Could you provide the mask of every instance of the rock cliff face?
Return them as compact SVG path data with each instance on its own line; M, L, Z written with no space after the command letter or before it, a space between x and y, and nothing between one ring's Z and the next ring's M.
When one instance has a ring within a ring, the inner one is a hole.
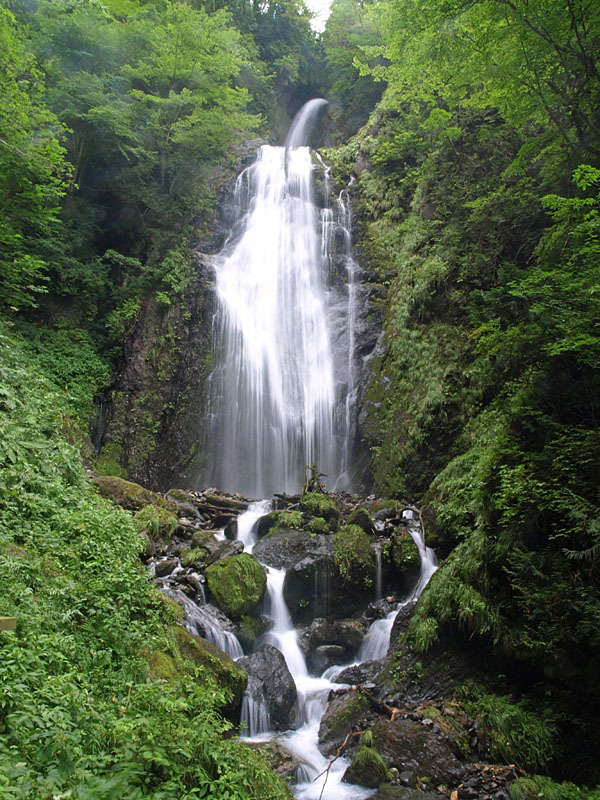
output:
M173 485L190 485L203 457L197 433L204 400L204 387L210 371L212 296L212 271L209 257L194 254L191 279L181 303L161 306L154 296L147 297L126 347L123 370L113 390L103 447L123 468L128 477L154 489L164 491Z

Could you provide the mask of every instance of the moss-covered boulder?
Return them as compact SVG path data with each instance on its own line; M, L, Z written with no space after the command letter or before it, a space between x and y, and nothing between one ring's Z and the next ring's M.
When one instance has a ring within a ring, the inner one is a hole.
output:
M365 507L356 507L350 514L347 519L347 524L357 525L363 529L367 533L374 533L374 525L369 512Z
M376 574L376 559L369 537L362 528L357 525L344 525L334 536L334 559L339 575L351 587L366 589L373 587Z
M382 783L386 781L388 776L388 771L384 762L381 757L373 747L363 743L357 752L353 761L344 774L343 781L361 785L370 788L376 788ZM371 732L367 731L362 738L365 738Z
M327 534L330 528L328 522L322 517L311 517L306 526L306 528L310 533L315 534Z
M420 555L417 546L412 537L406 528L398 528L392 535L390 539L391 543L390 552L391 561L398 572L402 573L408 570L418 570L420 567Z
M172 501L135 483L116 476L97 475L94 480L101 494L124 508L133 511L141 510L145 506L151 505L160 507L175 514L178 506Z
M216 603L227 616L236 620L255 609L264 594L266 586L266 571L252 555L246 553L242 553L213 564L206 570L205 574L209 590Z
M320 723L319 732L319 745L324 755L329 756L334 755L354 726L364 727L365 724L369 724L370 718L375 716L371 710L367 698L360 692L352 690L339 695L335 695L329 703ZM355 741L350 740L345 755L350 755L355 748Z
M246 672L240 667L225 653L206 640L199 637L192 636L184 627L174 627L174 634L176 643L181 656L194 662L197 666L201 666L206 674L208 681L213 683L225 693L226 702L222 709L224 714L234 721L238 721L240 712L243 694L247 686L248 677Z
M314 517L323 517L329 524L331 529L336 529L339 523L341 516L334 497L326 494L314 492L307 492L302 495L300 502L300 509L307 515Z

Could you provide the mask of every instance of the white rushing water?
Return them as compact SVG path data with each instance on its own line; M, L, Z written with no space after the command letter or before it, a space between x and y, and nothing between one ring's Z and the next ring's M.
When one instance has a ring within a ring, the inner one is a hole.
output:
M207 451L211 459L203 481L228 491L239 491L250 497L266 497L278 492L296 492L304 481L306 467L314 463L327 475L329 485L348 489L348 449L352 436L347 397L353 393L353 294L354 266L347 267L342 281L331 274L331 248L342 247L333 232L348 224L347 206L339 203L335 215L329 208L317 209L314 197L315 170L322 172L324 186L328 186L326 166L305 144L313 118L325 101L313 100L301 110L284 147L262 146L256 162L239 176L235 193L238 221L222 252L215 259L217 307L214 329L214 367L211 377ZM349 253L349 232L343 239L342 261Z

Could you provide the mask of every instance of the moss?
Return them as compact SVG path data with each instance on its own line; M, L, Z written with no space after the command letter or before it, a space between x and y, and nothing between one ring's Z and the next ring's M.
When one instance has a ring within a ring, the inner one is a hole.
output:
M134 519L134 523L138 531L145 531L150 538L164 541L168 541L175 530L178 524L176 516L170 511L165 508L154 505L146 505L135 514Z
M191 661L197 666L201 667L208 681L223 691L225 699L224 713L234 716L239 710L244 692L247 686L247 673L240 667L225 653L209 642L199 637L192 636L184 627L174 627L174 634L177 647L182 657Z
M167 621L176 622L182 622L185 617L185 612L182 606L181 606L162 591L157 591L157 595L165 610Z
M347 524L352 524L357 525L362 528L365 532L369 533L374 530L373 522L369 513L365 507L358 507L352 511L347 520Z
M207 550L204 548L195 548L188 551L181 557L181 562L183 567L188 568L193 566L197 562L203 562L207 555Z
M264 569L254 557L249 554L243 553L213 564L207 569L205 574L210 592L221 609L232 619L237 619L253 610L263 596L266 586L266 573Z
M309 521L307 527L308 531L315 534L327 534L329 530L329 526L326 520L322 517L312 517Z
M340 576L347 582L356 587L371 587L375 578L376 566L375 556L370 544L370 539L359 525L344 525L334 537L334 559Z
M170 489L166 494L167 498L172 500L177 503L187 503L192 501L192 497L186 491L179 489Z
M403 572L412 567L418 568L420 564L420 557L418 549L412 537L406 528L395 530L390 539L391 545L391 559L396 568L401 572Z
M300 502L300 506L303 512L312 516L322 517L330 523L338 523L341 516L334 497L321 493L307 492L302 495Z
M175 679L179 673L173 657L166 653L162 652L154 652L149 656L150 671L151 677L156 679L170 681Z
M154 505L175 513L177 509L176 504L166 499L160 495L145 488L140 485L116 476L109 476L99 475L95 477L95 482L101 494L126 509L136 511L148 505Z
M346 771L344 776L344 780L370 788L377 788L381 783L386 781L388 776L387 768L382 758L373 747L363 744L359 749L351 765Z
M291 511L283 511L278 513L277 518L277 527L285 529L300 529L302 526L302 513L298 510Z
M120 463L122 455L122 446L116 442L110 442L103 446L95 462L95 469L99 475L108 476L114 476L126 478L127 473Z
M250 652L254 651L258 638L268 629L270 622L264 617L256 617L248 615L242 615L239 625L236 630L237 637L245 652Z
M333 718L330 725L330 729L334 732L341 732L350 727L367 713L369 709L369 705L368 701L364 695L354 692L354 696Z

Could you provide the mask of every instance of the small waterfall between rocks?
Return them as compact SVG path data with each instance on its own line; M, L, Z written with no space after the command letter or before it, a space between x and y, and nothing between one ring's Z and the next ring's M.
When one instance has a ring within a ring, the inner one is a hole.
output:
M299 112L284 147L261 146L256 162L240 174L234 196L238 219L221 253L214 257L217 305L214 326L214 367L210 378L208 420L204 443L209 460L202 482L250 497L268 497L277 492L296 492L304 481L306 465L316 464L327 477L329 488L349 489L349 455L353 438L353 416L356 372L354 363L355 263L351 257L349 205L343 191L334 209L329 208L329 173L320 157L305 144L315 119L326 100L312 100ZM320 175L320 208L315 201L315 174Z

